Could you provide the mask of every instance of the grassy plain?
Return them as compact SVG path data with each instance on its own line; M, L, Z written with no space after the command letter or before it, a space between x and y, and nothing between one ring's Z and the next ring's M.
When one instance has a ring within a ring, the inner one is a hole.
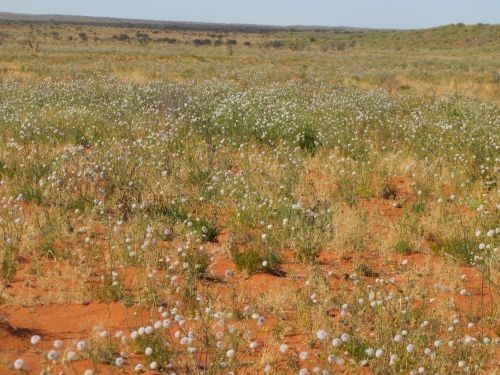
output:
M29 373L201 373L361 373L372 374L427 373L496 373L499 356L499 153L500 25L451 25L428 30L394 31L231 33L52 24L2 22L0 32L0 373L14 372L15 363Z

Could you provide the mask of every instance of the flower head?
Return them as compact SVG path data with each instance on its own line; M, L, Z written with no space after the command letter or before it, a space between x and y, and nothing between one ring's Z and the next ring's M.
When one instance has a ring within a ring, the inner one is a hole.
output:
M316 335L317 338L322 341L327 339L328 335L326 331L322 330L318 330L317 334Z
M17 370L22 370L24 366L24 360L20 358L18 359L14 362L14 368Z
M33 335L35 336L32 336L30 342L34 345L38 344L41 340L41 336L37 335Z
M56 360L58 356L58 355L57 351L54 350L50 350L47 354L47 358L52 361Z

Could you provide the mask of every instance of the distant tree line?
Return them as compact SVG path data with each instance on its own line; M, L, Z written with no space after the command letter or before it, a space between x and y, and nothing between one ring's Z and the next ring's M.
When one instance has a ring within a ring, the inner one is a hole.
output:
M163 37L155 39L151 38L149 34L142 32L137 32L134 38L129 35L125 33L116 34L111 37L113 41L123 42L127 42L129 43L135 40L142 45L146 45L152 42L157 43L176 44L180 42L179 40L175 38ZM236 39L232 39L222 40L222 35L212 35L212 37L216 37L218 39L213 40L209 38L197 38L184 42L187 44L193 44L196 46L222 46L220 45L234 46L238 44L238 41ZM86 42L87 38L84 32L79 34L81 40ZM251 42L247 41L243 44L250 47Z

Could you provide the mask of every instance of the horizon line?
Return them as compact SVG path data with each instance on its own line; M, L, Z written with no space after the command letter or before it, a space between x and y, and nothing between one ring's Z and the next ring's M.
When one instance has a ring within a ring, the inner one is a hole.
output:
M311 29L349 29L375 31L400 31L423 30L453 25L458 25L462 22L456 23L440 24L435 26L416 28L397 28L353 26L349 26L339 25L335 26L331 25L295 24L263 24L251 23L229 22L200 21L182 20L174 20L143 18L128 18L112 16L100 16L76 14L52 14L30 13L23 13L4 11L0 11L0 15L24 16L33 17L68 17L91 18L118 21L128 21L150 23L192 24L204 25L207 26L214 25L240 26L261 28L288 29L298 28ZM488 23L479 22L475 23L469 24L462 23L467 26L480 25L489 25L494 26L499 24L494 24ZM28 21L26 20L11 20L14 21Z

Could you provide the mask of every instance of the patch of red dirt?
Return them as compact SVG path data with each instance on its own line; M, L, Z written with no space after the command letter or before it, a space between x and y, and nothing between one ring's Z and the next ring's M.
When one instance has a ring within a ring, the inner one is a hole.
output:
M58 340L63 340L63 349L76 351L74 344L76 340L88 338L96 327L112 332L120 329L125 330L148 322L148 316L145 310L128 308L119 303L91 303L86 305L82 304L57 304L46 306L23 307L15 306L0 306L0 339L2 350L2 357L0 357L0 374L15 373L12 369L13 358L24 358L26 373L31 374L38 374L40 370L40 364L48 350L53 349L53 341ZM30 338L34 335L41 335L42 342L34 346L30 343ZM76 364L77 367L90 368L88 363ZM61 355L64 350L60 350ZM106 373L112 373L107 370Z

